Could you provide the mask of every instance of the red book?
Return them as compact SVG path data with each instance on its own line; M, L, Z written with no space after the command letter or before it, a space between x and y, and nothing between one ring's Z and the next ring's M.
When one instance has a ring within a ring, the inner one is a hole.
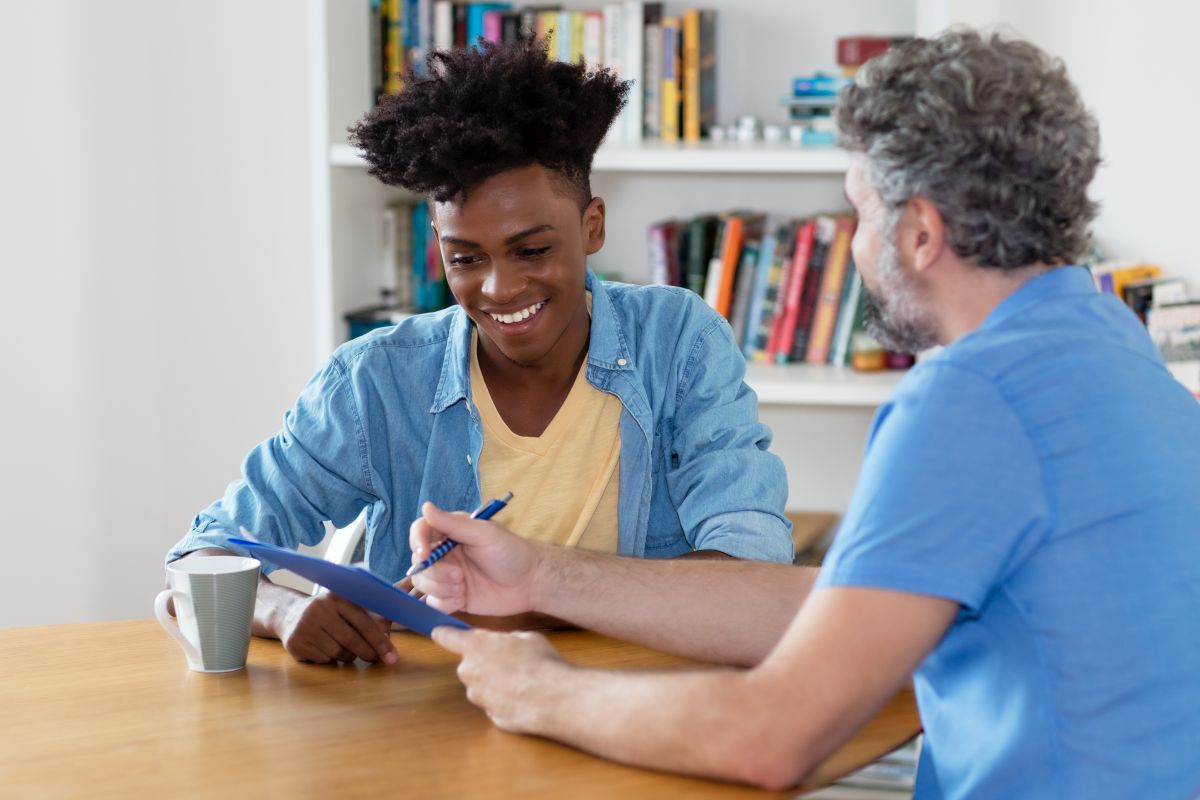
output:
M782 305L782 314L777 312L776 323L768 349L768 362L783 363L788 359L799 313L799 307L815 233L815 220L811 219L805 221L797 232L796 246L791 266L788 271L786 293Z

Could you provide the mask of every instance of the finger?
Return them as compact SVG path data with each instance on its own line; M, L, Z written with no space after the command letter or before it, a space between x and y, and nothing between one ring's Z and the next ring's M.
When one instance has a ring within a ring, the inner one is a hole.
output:
M339 609L339 614L322 622L324 630L336 643L339 651L335 657L342 661L352 661L355 656L369 662L375 662L378 657L373 646L340 614L345 609ZM349 658L345 658L346 654L351 654Z
M451 597L463 595L465 591L464 575L461 568L449 565L443 569L431 568L415 575L412 580L414 589L428 595L440 597Z
M410 524L410 547L412 554L412 564L418 564L427 558L438 541L444 537L430 526L423 517L419 517Z
M363 609L356 605L344 600L339 606L338 610L341 615L368 646L372 652L372 657L365 659L372 661L381 660L388 664L394 664L396 660L396 654L389 635L381 624Z
M487 521L474 519L464 514L449 513L439 508L431 502L427 502L422 505L422 517L441 538L450 538L462 544L472 545L485 543L490 535L491 524Z
M450 626L437 626L431 633L431 637L434 642L445 649L459 654L463 654L468 645L472 632L470 631Z

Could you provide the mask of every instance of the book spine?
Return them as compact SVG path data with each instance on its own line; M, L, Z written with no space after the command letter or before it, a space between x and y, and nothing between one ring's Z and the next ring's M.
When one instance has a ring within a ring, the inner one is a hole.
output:
M369 28L369 46L372 87L372 102L377 105L383 96L386 70L383 58L383 44L384 38L381 5L380 0L371 0L369 13L370 17Z
M836 365L848 363L849 345L859 293L861 289L861 278L851 256L848 262L846 279L844 283L845 288L838 315L837 325L830 355L829 363Z
M700 14L698 10L690 9L684 13L683 22L682 72L683 100L683 140L696 143L701 138L699 82L700 76L700 51L699 47L700 29Z
M624 28L623 78L633 81L626 108L620 113L624 126L623 141L633 143L640 142L642 138L644 89L643 84L644 36L644 5L642 0L625 0L622 15Z
M550 53L559 61L566 63L571 63L572 40L572 15L570 11L561 10L556 13L555 32L555 48Z
M807 280L807 274L815 233L815 220L807 220L797 232L797 241L791 265L788 271L786 293L783 297L781 315L777 310L777 324L773 332L773 342L768 351L772 361L776 363L785 363L788 359L795 332L803 290Z
M698 81L699 137L708 137L717 120L717 81L716 74L717 64L716 41L716 11L710 9L700 11L699 27L699 76Z
M781 304L779 300L782 295L782 287L786 286L786 273L791 262L795 244L797 221L790 221L780 229L776 239L776 250L772 257L758 330L755 335L751 357L755 362L765 362L769 360L768 353L775 322Z
M828 361L848 263L850 243L854 230L854 219L850 217L837 218L833 241L827 257L814 311L809 339L804 361L811 364L824 364Z
M716 224L715 244L708 256L708 262L705 277L703 297L710 308L717 309L718 299L720 291L722 268L722 255L728 228L728 218L722 218Z
M732 215L726 223L726 232L721 252L721 272L715 309L728 320L732 319L733 291L735 284L737 271L741 261L741 253L745 235L746 221L738 215Z
M604 53L603 49L604 37L604 22L602 13L587 10L584 14L583 27L583 58L586 65L591 69L595 69L604 65Z
M660 137L663 142L673 143L679 140L680 108L680 91L679 76L680 62L679 49L680 39L679 20L675 17L667 17L662 20L662 63L663 75L660 96L661 114Z
M385 94L396 94L403 90L404 56L405 58L404 37L401 0L385 0L383 8L386 15L386 38L384 42L384 54L387 68L384 87Z
M755 272L761 240L757 241L747 238L744 242L737 272L730 322L733 332L735 346L741 351L746 339L747 320L755 276Z
M648 249L648 262L650 266L650 280L651 284L670 285L668 253L668 228L673 224L669 221L651 225L648 231L647 245Z
M643 116L642 131L644 138L654 140L661 139L662 104L661 99L663 72L662 2L648 2L644 8L644 43L642 83L643 91Z
M836 229L836 221L830 217L818 217L815 225L813 244L810 254L800 301L796 311L796 319L790 348L786 348L788 353L788 360L794 362L804 362L807 351L807 346L812 327L814 313L826 262Z
M768 279L776 248L776 235L779 225L774 219L768 219L765 225L763 238L760 244L757 261L754 268L754 278L750 285L750 296L743 338L743 354L748 359L752 359L757 332L762 319Z
M466 47L470 41L468 37L468 3L457 2L453 4L454 20L454 47Z
M433 11L433 46L435 50L444 51L452 49L454 45L454 8L451 0L435 0Z
M624 25L622 21L622 6L617 3L605 4L602 10L604 25L604 42L603 47L605 66L614 71L620 76L624 78ZM609 131L605 141L616 143L624 141L625 130L622 121L628 107L620 112Z

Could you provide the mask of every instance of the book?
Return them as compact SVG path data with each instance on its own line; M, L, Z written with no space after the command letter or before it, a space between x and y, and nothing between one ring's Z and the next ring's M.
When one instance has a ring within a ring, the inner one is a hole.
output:
M661 22L662 48L662 81L659 101L661 109L660 137L663 142L671 143L678 141L680 133L680 115L681 103L680 80L680 23L678 17L664 17Z
M761 310L758 315L758 325L748 357L757 362L773 361L773 357L769 355L769 347L776 320L782 309L782 295L781 288L786 286L786 275L793 257L797 230L803 221L791 220L782 225L776 232L775 249L768 272Z
M836 365L844 365L849 363L849 344L858 314L859 297L862 290L862 281L852 257L848 259L847 272L841 304L839 309L836 329L830 355L829 363Z
M827 259L836 231L836 221L833 217L822 215L815 220L813 241L807 268L804 274L804 283L800 290L800 298L795 310L795 320L792 326L792 334L789 348L785 343L788 361L804 362L807 351L807 344L812 328L813 317Z
M383 45L383 52L386 68L384 78L384 94L396 94L403 90L403 76L405 69L405 55L403 25L401 0L383 0L382 7L384 40Z
M435 50L444 51L451 49L454 45L454 10L452 0L435 0L433 8L433 46Z
M684 12L682 23L682 87L683 111L682 134L684 141L697 142L701 137L699 80L700 82L700 10L690 9Z
M688 255L684 272L684 286L703 297L709 262L715 245L718 218L711 215L702 215L692 219L688 224Z
M381 0L371 0L369 8L369 45L370 69L372 85L372 102L378 105L384 94L384 86L386 71L383 46L385 35L383 28L384 24L381 5Z
M716 11L711 9L702 9L699 16L699 119L700 129L699 134L701 138L708 138L713 127L717 121L717 92Z
M764 222L763 237L759 245L757 262L753 270L753 279L749 281L747 313L741 337L743 354L747 360L752 359L756 336L762 316L768 281L775 252L777 238L781 225L775 217L768 217Z
M1092 274L1097 286L1100 290L1114 294L1119 298L1123 297L1124 286L1129 283L1159 277L1162 273L1160 266L1134 261L1108 261L1091 266Z
M583 22L583 47L582 58L589 69L596 69L604 65L603 42L604 38L603 29L603 15L597 11L585 11Z
M460 48L468 46L470 40L468 34L468 3L456 2L452 4L453 12L453 36L454 46Z
M854 233L855 218L847 216L837 217L833 241L829 249L820 286L818 290L804 360L811 364L823 364L828 361L838 314L842 300L844 283L849 259L850 244Z
M663 2L646 2L644 6L644 38L643 69L641 86L643 93L643 113L642 132L644 138L655 140L661 138L662 109L661 97L663 77L663 37L662 32Z
M677 239L679 224L676 220L666 220L651 225L648 231L648 259L650 266L650 280L651 284L670 285L678 285Z
M643 107L644 85L643 87L644 41L643 22L645 13L643 0L625 0L622 12L622 22L624 28L621 77L633 81L625 108L620 112L619 121L623 127L622 142L635 143L642 141L643 119L644 111Z
M1182 278L1160 277L1126 283L1123 287L1121 295L1125 303L1130 307L1143 323L1146 323L1148 310L1153 306L1184 302L1188 300L1186 283Z
M797 228L795 246L790 263L786 265L776 303L775 318L767 351L767 359L772 363L785 363L789 358L801 301L814 240L816 219L809 219Z
M603 49L605 66L614 71L621 77L625 77L624 51L625 29L623 18L623 6L619 3L607 3L602 8L603 30ZM617 143L624 141L625 128L622 121L623 109L610 128L606 137L606 142Z
M745 342L748 315L759 256L759 252L762 245L765 219L761 214L744 221L743 243L732 294L732 307L729 319L736 347L741 350Z
M707 278L706 299L710 306L728 320L732 313L732 298L737 269L740 262L746 223L745 215L732 211L724 221L720 247L714 255Z

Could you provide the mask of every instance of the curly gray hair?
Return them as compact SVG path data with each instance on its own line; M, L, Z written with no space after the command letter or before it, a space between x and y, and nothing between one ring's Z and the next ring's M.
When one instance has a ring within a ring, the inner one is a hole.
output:
M1086 194L1100 160L1098 126L1068 78L1063 64L1027 42L957 28L932 39L917 39L898 45L864 65L856 82L841 92L836 115L843 147L867 155L867 178L896 218L906 200L922 195L936 206L946 222L949 243L955 253L979 266L1012 269L1035 263L1070 263L1086 253L1090 240L1089 225L1099 208Z

